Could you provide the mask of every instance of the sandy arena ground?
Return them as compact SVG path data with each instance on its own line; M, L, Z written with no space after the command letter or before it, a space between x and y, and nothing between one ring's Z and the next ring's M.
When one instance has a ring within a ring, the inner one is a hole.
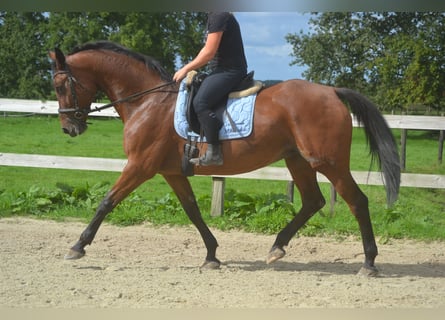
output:
M219 270L203 270L199 268L205 258L205 248L197 231L192 227L154 227L149 225L119 227L103 224L93 244L86 247L87 255L78 261L65 261L63 256L76 241L86 225L78 222L58 222L19 218L0 219L0 308L46 307L53 308L223 308L283 308L321 307L370 308L378 307L391 308L405 307L416 308L445 307L445 242L428 243L404 240L393 240L386 244L380 244L376 264L380 271L379 277L371 278L356 275L364 258L360 239L351 237L346 239L300 237L292 239L284 259L267 266L264 261L275 237L235 231L227 232L213 230L220 246L217 255L223 264Z

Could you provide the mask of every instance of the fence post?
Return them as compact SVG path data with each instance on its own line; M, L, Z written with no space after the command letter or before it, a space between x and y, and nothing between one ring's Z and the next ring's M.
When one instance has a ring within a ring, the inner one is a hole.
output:
M337 198L337 193L335 189L333 184L330 184L330 215L333 216L334 214L334 209Z
M438 160L439 164L442 164L443 153L444 137L445 130L440 130L439 133L439 139L438 156ZM443 118L444 114L444 113L442 113L441 115Z
M211 216L220 216L223 214L224 210L224 196L225 182L225 178L223 177L212 177L212 193L211 212Z
M440 130L439 133L439 141L438 158L439 164L442 164L443 153L444 137L444 130Z
M292 181L288 181L287 186L287 197L289 201L289 202L293 203L294 199L294 182Z
M401 132L401 144L400 159L400 163L401 169L403 172L406 168L406 149L407 133L407 129L402 129Z

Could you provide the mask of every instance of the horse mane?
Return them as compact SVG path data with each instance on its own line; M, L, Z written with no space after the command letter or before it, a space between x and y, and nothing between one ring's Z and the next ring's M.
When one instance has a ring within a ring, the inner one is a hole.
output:
M172 79L170 73L166 71L157 60L149 56L144 55L131 50L123 46L113 42L107 41L99 41L95 42L91 42L75 47L69 54L74 54L82 51L91 50L108 50L117 53L122 54L137 60L145 64L149 68L159 73L161 77L164 81L171 81Z

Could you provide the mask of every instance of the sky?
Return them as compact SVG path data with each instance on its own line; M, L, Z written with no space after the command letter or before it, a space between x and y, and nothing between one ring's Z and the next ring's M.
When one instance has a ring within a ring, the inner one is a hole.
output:
M289 66L293 59L290 55L292 51L292 46L285 40L285 36L289 33L299 33L302 29L306 34L309 29L308 21L311 15L298 12L235 12L234 14L240 24L245 50L249 70L255 70L255 79L262 80L285 80L295 78L302 78L301 74L306 68L297 65Z

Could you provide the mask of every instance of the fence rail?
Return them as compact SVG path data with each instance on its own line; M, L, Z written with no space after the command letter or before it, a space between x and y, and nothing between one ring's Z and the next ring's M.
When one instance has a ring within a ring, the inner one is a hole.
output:
M84 157L62 156L30 154L4 153L0 153L0 165L5 166L27 167L61 169L78 170L108 171L113 172L121 172L127 163L127 159L117 159ZM286 167L266 167L249 172L233 175L212 176L219 178L229 178L252 179L267 180L290 181L293 179ZM406 187L431 188L445 189L445 175L424 174L402 173L401 186ZM375 185L383 185L382 177L380 172L374 172L352 171L352 175L358 184ZM317 181L328 183L330 181L321 174L317 173Z
M0 112L9 112L26 113L48 115L54 115L58 114L58 110L59 106L57 101L26 100L24 99L0 99ZM92 113L91 116L106 117L119 117L118 113L112 108L106 109L99 112ZM92 108L101 106L105 104L93 103Z
M87 170L121 172L128 161L124 159L117 159L61 156L28 154L4 153L0 153L0 165L11 166L79 170ZM269 180L293 181L287 168L277 167L265 167L251 172L235 175L213 176L212 215L221 215L223 211L224 197L224 178L231 178ZM421 174L402 173L401 182L401 187L431 188L445 189L445 175ZM353 171L352 174L358 184L375 185L383 185L383 180L380 172L369 172ZM317 180L320 182L330 182L322 175L317 173ZM331 212L333 209L333 196L331 196Z
M435 116L420 116L398 115L384 115L385 118L390 128L399 129L422 130L445 130L445 117ZM30 100L20 99L0 99L0 112L17 112L41 114L51 114L53 115L58 114L58 101L52 101ZM109 117L119 117L116 111L112 108L106 109L99 112L91 113L90 116ZM103 106L105 104L93 103L91 108ZM354 119L353 126L358 127L357 123Z

